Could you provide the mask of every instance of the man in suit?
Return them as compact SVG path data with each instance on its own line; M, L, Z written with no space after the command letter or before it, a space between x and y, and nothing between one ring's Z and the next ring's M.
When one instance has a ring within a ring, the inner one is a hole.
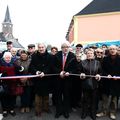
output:
M71 81L69 76L69 72L70 72L68 68L69 62L70 64L71 59L75 58L75 57L74 53L70 52L69 51L70 44L68 42L64 42L61 46L61 51L58 52L55 56L54 63L54 67L55 73L57 73L61 75L57 78L56 83L56 95L57 93L56 98L56 113L55 118L59 118L61 114L62 115L63 114L65 118L69 118L69 114L70 102L70 93Z

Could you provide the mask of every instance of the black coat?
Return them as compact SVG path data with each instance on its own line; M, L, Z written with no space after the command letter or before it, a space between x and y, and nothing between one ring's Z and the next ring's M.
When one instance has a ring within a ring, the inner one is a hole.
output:
M101 74L102 71L100 62L94 59L88 60L87 58L85 61L84 59L81 63L81 73L85 73L87 75L92 75ZM94 78L90 77L86 77L83 81L82 79L82 89L97 89L98 87L98 81Z
M52 60L51 62L51 56L47 51L43 54L41 54L37 51L32 57L31 63L29 69L29 70L32 74L36 74L37 71L40 71L46 73L44 74L50 73L52 65L51 67ZM44 77L42 78L38 77L34 79L35 91L35 93L41 96L44 95L48 95L49 91L48 88L49 90L49 82L50 82L48 77Z
M60 73L62 70L62 65L63 57L62 59L63 55L62 57L62 51L60 51L55 55L54 60L54 72L58 74L60 74ZM64 87L66 87L66 89L70 87L71 85L70 77L61 78L58 76L56 80L56 84L55 82L56 86L57 89L62 89L60 88L63 84ZM72 60L76 58L75 57L74 53L70 52L69 52L67 56L67 57L64 69L65 72L70 72L71 73L72 72L70 66L68 65L70 65Z
M107 75L105 76L109 75L116 76L120 76L120 57L118 56L116 56L112 61L111 56L108 56L104 58L103 61L102 65L103 71L103 75ZM113 95L120 95L120 80L105 79L103 81L103 85L104 89L103 87L105 93Z

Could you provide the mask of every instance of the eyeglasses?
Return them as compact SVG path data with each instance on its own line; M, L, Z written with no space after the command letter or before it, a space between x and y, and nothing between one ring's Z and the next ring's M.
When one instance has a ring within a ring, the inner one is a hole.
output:
M69 46L62 46L62 48L69 48Z
M102 52L101 52L97 51L98 55L99 53L102 54L104 53Z

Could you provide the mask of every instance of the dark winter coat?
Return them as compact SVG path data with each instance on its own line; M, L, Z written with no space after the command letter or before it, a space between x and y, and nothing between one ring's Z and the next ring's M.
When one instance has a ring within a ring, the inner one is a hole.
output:
M87 60L83 60L81 63L81 73L85 73L87 75L92 75L101 74L102 70L101 72L101 66L100 62L94 59L88 60L90 59L85 59ZM83 81L82 79L82 89L93 89L91 90L96 89L98 88L98 81L94 78L90 77L86 77Z
M112 60L111 56L108 56L103 59L103 64L102 65L103 71L103 75L107 75L105 76L109 75L114 76L120 76L120 57L116 55L117 56L113 59ZM120 95L120 80L106 79L104 79L103 83L103 87L104 91L103 92L108 94L115 95Z
M13 59L12 59L10 63L6 63L3 58L0 60L0 73L2 73L2 76L15 76L19 74L19 70L21 70L21 66L18 66ZM3 84L7 85L6 90L7 88L7 94L14 95L16 95L16 90L19 83L20 82L19 79L5 79L7 80L2 80Z
M51 56L47 51L43 54L40 54L37 50L37 52L33 54L30 65L29 70L31 73L35 75L37 71L45 72L43 73L45 74L51 73L51 65L52 61ZM48 92L49 86L49 82L50 82L48 78L47 77L43 77L43 78L38 77L34 79L35 93L41 96L48 95L49 91Z

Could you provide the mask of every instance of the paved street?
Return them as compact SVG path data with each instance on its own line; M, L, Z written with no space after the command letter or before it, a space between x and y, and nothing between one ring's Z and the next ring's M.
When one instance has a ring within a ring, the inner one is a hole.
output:
M34 113L34 109L32 109L30 113L20 113L20 109L19 108L20 104L19 103L19 99L17 100L17 104L18 108L17 106L16 111L17 115L14 117L10 115L8 115L8 117L2 119L5 120L66 120L62 115L59 119L55 119L54 117L55 113L55 108L54 107L50 107L51 113L50 114L44 113L43 112L41 117L36 117ZM81 120L80 115L81 111L80 113L80 108L78 108L76 112L71 112L70 114L70 118L67 120ZM107 117L103 117L101 118L97 118L97 120L109 120L111 119ZM120 120L120 110L118 110L117 117L117 119L115 120ZM92 120L90 119L92 118L88 117L84 120ZM120 106L119 107L120 109Z
M19 113L17 110L17 115L14 117L13 117L10 115L2 120L57 120L57 119L54 118L54 109L53 108L51 109L52 113L50 114L43 113L41 117L39 118L35 116L33 111L29 112L31 113L24 113L26 114ZM81 120L80 115L81 114L77 111L78 112L73 112L70 114L70 118L68 120ZM97 118L97 120L111 120L109 118L105 117L103 118ZM120 120L120 114L119 116L120 113L117 114L117 119L115 120ZM66 120L62 115L58 120L62 120ZM84 120L91 120L90 117L88 117Z

